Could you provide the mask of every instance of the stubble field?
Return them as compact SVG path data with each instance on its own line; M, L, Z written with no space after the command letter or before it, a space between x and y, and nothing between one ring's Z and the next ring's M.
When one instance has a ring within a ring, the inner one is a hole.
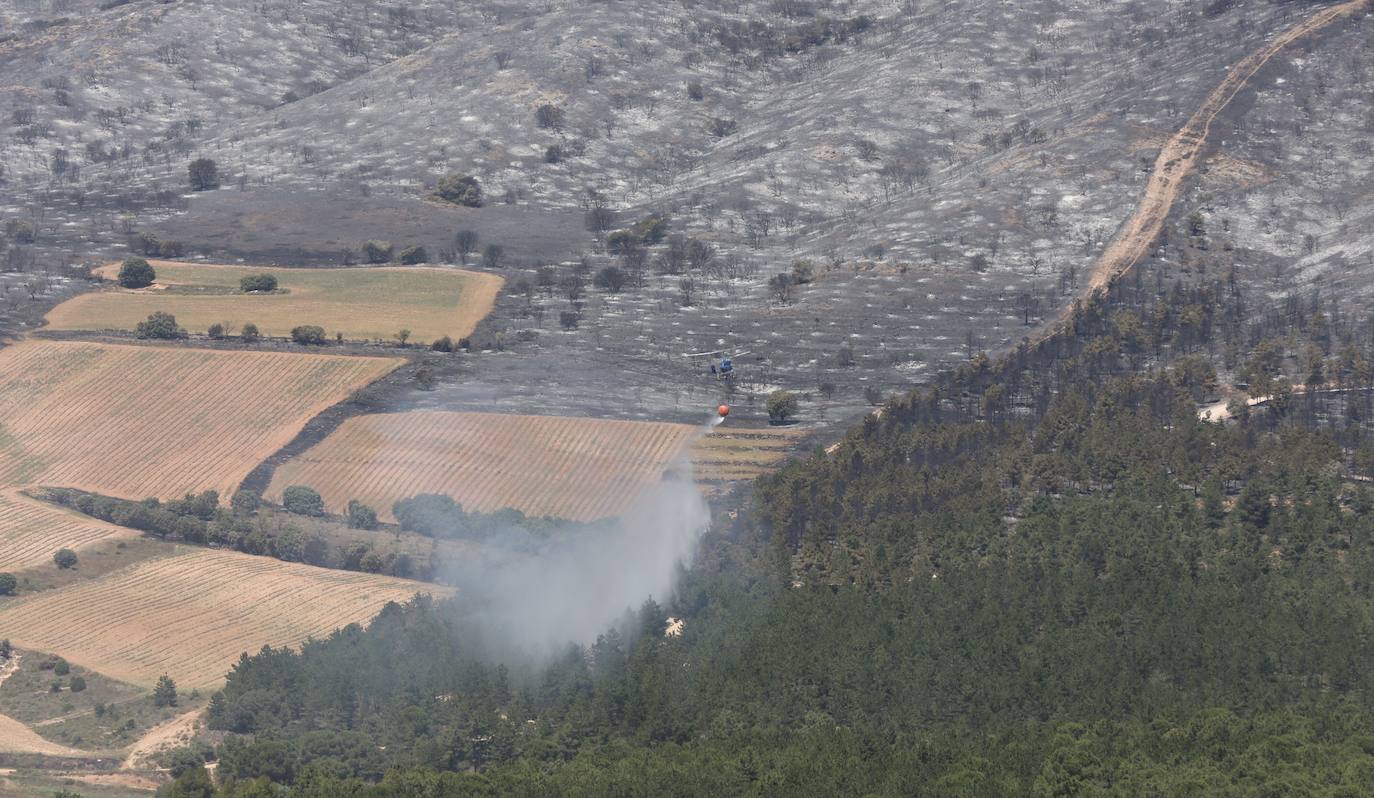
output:
M15 571L50 563L53 555L60 548L69 548L79 552L88 546L102 540L137 537L138 533L130 529L113 525L33 500L13 490L0 490L0 571Z
M390 511L393 501L423 493L450 494L468 510L486 512L509 507L529 515L588 520L614 515L628 507L643 488L657 481L699 429L691 425L567 417L436 411L367 415L350 419L318 445L277 469L266 496L278 501L285 487L299 483L319 490L331 512L342 513L352 498L374 507L385 521L395 520Z
M442 588L390 577L328 569L221 550L193 549L137 564L106 577L0 605L0 626L16 646L60 653L69 661L116 679L149 688L165 673L184 689L218 686L242 651L254 652L263 645L284 646L327 634L341 626L370 619L388 601L406 601L418 592L443 592Z
M398 358L340 357L270 352L222 352L156 347L44 341L26 341L0 351L0 484L67 486L128 498L176 498L193 491L218 490L225 498L255 465L291 439L311 417L399 365Z
M253 322L264 336L287 336L296 325L319 325L332 337L336 332L349 339L391 340L402 327L410 330L413 342L427 343L445 335L455 339L470 335L478 322L489 313L503 281L499 276L464 270L420 267L293 269L152 261L158 281L150 288L133 290L114 288L80 295L54 308L46 317L49 327L60 330L130 330L156 310L172 313L180 325L193 333L204 333L213 324L225 324L234 332ZM277 293L241 293L238 287L243 276L268 273L278 280ZM112 263L97 270L100 275L113 281L120 265Z

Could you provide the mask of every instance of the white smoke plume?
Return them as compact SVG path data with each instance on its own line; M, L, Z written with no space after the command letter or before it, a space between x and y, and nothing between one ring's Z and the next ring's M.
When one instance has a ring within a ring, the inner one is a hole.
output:
M661 480L642 492L620 518L599 525L575 525L557 529L545 539L536 539L521 529L508 530L491 537L467 557L448 564L446 581L460 590L454 601L465 621L475 624L494 652L543 657L570 643L589 643L650 597L662 604L670 601L679 564L689 564L710 521L709 508L692 478L690 462L676 464ZM720 422L716 421L703 428L703 435Z

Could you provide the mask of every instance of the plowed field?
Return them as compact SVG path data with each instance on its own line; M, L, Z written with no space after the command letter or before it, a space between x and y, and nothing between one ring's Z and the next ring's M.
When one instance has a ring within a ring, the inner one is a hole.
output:
M391 339L402 327L411 330L412 341L425 344L446 334L455 339L470 335L478 321L489 313L503 281L495 275L462 270L416 267L289 269L151 261L158 276L154 287L132 290L116 288L80 295L54 308L46 318L53 329L130 330L154 311L169 311L188 332L203 333L213 324L229 322L236 330L251 321L265 335L286 336L294 326L308 324L322 326L331 337L338 332L351 339ZM278 278L279 292L260 294L239 293L239 280L246 275L268 273ZM118 272L117 263L101 268L100 273L112 280Z
M370 619L388 601L405 601L418 592L442 592L442 588L390 577L320 568L227 551L196 549L138 564L98 579L0 604L0 627L16 646L60 653L72 662L111 677L149 687L165 672L184 688L217 686L242 651L255 652L263 645L284 646L327 634L338 627Z
M398 359L239 351L235 352L29 340L0 350L0 485L40 484L73 487L130 498L178 497L188 492L216 488L226 497L252 468L291 439L310 418L401 363Z
M422 493L450 494L467 509L484 512L510 507L531 515L586 520L615 515L627 508L644 486L656 482L699 429L691 425L566 417L427 411L354 417L315 447L278 468L266 495L279 502L283 488L297 483L318 489L331 512L342 513L351 498L376 508L384 520L394 521L390 511L393 501Z
M50 563L55 552L64 547L78 551L95 542L110 538L132 538L139 534L133 530L109 524L36 501L11 490L0 491L0 572L14 571Z

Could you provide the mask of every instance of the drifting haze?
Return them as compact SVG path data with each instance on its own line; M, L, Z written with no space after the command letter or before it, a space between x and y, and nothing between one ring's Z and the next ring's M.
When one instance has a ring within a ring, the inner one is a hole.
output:
M478 554L450 566L445 581L460 588L456 603L467 621L477 624L493 650L544 657L571 642L588 644L624 616L627 610L640 607L650 597L662 603L671 596L679 566L690 562L709 523L709 508L692 478L689 464L680 464L637 498L629 510L618 519L591 525L570 524L554 530L546 539L535 539L522 529L504 530L485 541Z

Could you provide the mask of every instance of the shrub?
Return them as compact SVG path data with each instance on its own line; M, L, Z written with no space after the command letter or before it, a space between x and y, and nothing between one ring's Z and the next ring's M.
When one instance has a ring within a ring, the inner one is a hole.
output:
M561 162L563 155L561 146L555 144L547 147L544 153L544 162L548 164L556 164Z
M668 229L668 220L659 216L650 216L636 224L632 229L642 243L649 245L660 243L666 236Z
M219 179L216 161L208 158L200 158L191 162L188 167L188 175L191 188L195 191L202 191L215 189L219 187Z
M319 493L312 488L302 485L293 485L286 488L283 492L283 507L289 512L300 515L313 516L323 516L325 510L323 500Z
M562 108L548 103L539 106L536 110L536 124L541 129L548 129L556 131L562 130L565 124L565 114Z
M623 270L615 266L607 266L598 271L593 279L594 285L599 289L613 293L618 293L626 283L627 277Z
M122 263L118 273L118 284L124 288L135 289L146 287L152 284L156 278L155 270L147 261L141 258L129 258Z
M377 264L389 262L392 256L393 250L393 246L391 242L379 240L369 240L362 246L363 254L368 263Z
M561 311L559 317L561 327L565 330L569 331L577 329L579 321L579 314L574 311Z
M154 339L173 340L187 337L186 330L178 326L175 316L165 312L158 311L153 313L144 321L137 324L135 330L136 336L141 339Z
M304 345L322 345L326 342L325 331L322 327L315 325L301 325L291 329L291 337L294 342Z
M775 423L783 423L791 416L795 415L799 409L799 401L795 394L784 390L778 390L770 394L766 403L766 408L771 421Z
M709 120L707 127L708 131L713 137L720 138L728 137L737 131L738 127L737 123L734 119L722 118L713 118Z
M257 292L271 292L277 290L278 286L277 278L274 275L266 273L260 273L244 276L240 281L240 290L246 293Z
M404 265L414 265L428 262L428 255L425 246L415 245L407 248L401 251L398 257L399 262Z
M70 549L66 548L62 548L55 553L53 559L54 563L58 568L63 570L76 568L78 564L78 558L76 553Z
M438 181L436 194L442 199L449 202L467 207L481 207L483 203L483 193L479 182L474 176L458 173L454 173L445 176Z
M356 500L349 500L347 511L348 527L365 530L375 530L378 526L378 519L374 509Z
M185 247L183 243L177 240L166 240L159 243L157 249L157 253L160 257L169 258L177 258L182 257L185 253Z
M483 265L489 268L498 268L504 255L504 249L501 245L493 244L488 244L483 251Z
M31 244L35 242L36 238L36 226L29 220L11 219L6 222L6 235L12 239L15 243L26 244Z
M149 232L141 232L136 239L136 244L143 254L149 256L155 256L160 253L162 244L160 239L156 234Z
M59 657L55 659L53 666L54 675L63 676L70 674L70 664L63 658Z
M12 595L16 592L18 584L17 578L11 573L0 573L0 595Z
M87 687L86 682L82 676L73 676L70 680L69 687L70 691L74 693L83 692Z
M615 255L621 255L639 246L641 241L638 235L631 230L618 230L610 234L607 239L607 248L609 253Z
M704 89L700 82L693 81L688 83L686 89L689 100L694 101L700 101L704 99Z
M245 323L242 328L240 335L243 341L251 343L257 341L261 336L258 327L253 323Z
M452 340L449 336L445 335L433 341L430 347L432 351L451 353L454 349L454 345Z
M225 336L225 326L221 323L216 323L209 326L207 330L207 335L211 338L217 340L223 339Z

